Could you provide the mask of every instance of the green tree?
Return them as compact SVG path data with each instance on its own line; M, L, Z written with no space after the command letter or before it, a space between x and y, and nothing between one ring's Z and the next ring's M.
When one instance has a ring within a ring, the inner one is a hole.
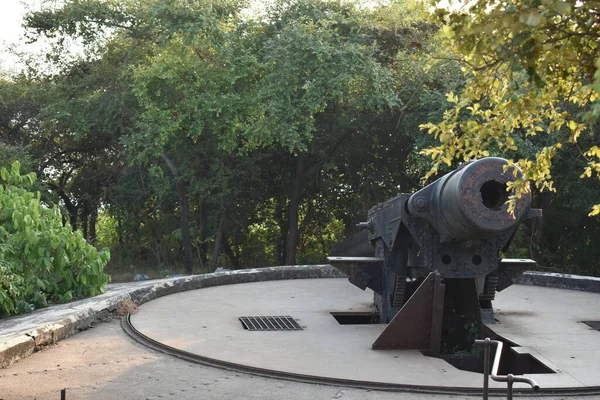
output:
M400 105L393 73L377 42L377 28L371 27L368 12L359 10L356 4L331 1L296 1L276 3L270 11L263 27L265 34L257 37L256 47L262 75L254 84L256 110L251 116L249 127L244 134L248 145L279 146L289 152L291 158L284 176L289 185L277 200L283 202L278 208L287 210L284 221L280 224L286 231L283 253L285 264L295 264L302 224L308 226L309 220L300 221L300 209L306 206L305 218L312 215L309 211L315 207L312 196L318 196L315 183L353 136L367 134L360 119L367 115L388 112Z
M35 182L36 178L34 172L21 176L19 162L13 162L9 170L3 166L0 170L0 315L4 316L31 311L32 307L44 307L50 302L66 302L76 298L98 295L110 278L102 272L110 257L109 251L105 249L99 252L85 241L80 232L73 232L69 226L63 226L60 210L56 207L51 208L41 204L39 193L34 193L28 190Z
M435 49L434 35L437 28L427 20L425 8L420 3L394 2L364 8L357 4L336 1L306 0L274 2L262 15L240 17L241 3L228 1L156 0L150 2L81 0L56 3L54 7L30 14L26 20L33 40L41 35L53 37L57 45L48 54L58 73L33 75L40 83L39 129L24 136L33 138L32 154L44 154L45 180L60 194L75 226L92 228L92 217L85 208L109 213L115 217L118 247L163 264L183 260L188 272L194 263L204 265L228 258L230 265L261 264L255 249L267 262L294 264L299 251L314 259L339 237L341 225L347 234L371 205L416 186L424 164L415 154L426 141L416 135L418 124L438 117L446 102L443 92L455 89L460 80L452 60L428 69L427 59ZM66 38L81 40L85 50L78 59L64 62Z

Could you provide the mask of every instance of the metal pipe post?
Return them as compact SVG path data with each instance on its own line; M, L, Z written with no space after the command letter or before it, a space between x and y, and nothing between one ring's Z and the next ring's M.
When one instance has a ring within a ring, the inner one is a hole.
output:
M484 348L483 374L484 375L483 386L483 400L488 400L489 390L489 364L490 356L491 342L489 338L482 341L476 340L476 343L483 342Z
M532 379L527 377L521 376L516 377L512 374L504 375L498 375L499 365L503 347L503 343L501 341L486 339L484 340L475 339L475 344L481 344L488 347L488 358L489 356L489 345L493 344L496 345L496 350L491 373L492 380L499 382L507 382L508 395L507 399L512 400L513 382L519 382L526 383L530 385L534 391L539 390L539 385ZM484 364L484 399L487 399L487 384L488 380L486 378L486 367ZM484 363L486 362L484 352Z
M507 400L512 400L513 396L512 397L513 391L513 387L514 377L512 374L508 374L507 377Z

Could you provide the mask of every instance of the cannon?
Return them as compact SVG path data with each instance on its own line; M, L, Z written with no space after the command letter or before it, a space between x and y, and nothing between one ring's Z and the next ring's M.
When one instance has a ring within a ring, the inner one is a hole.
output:
M496 292L507 288L522 272L536 264L531 260L501 259L501 253L506 251L520 223L526 218L541 217L541 210L531 208L531 195L527 193L516 199L514 211L509 213L507 183L513 182L522 176L520 169L503 158L489 157L466 163L415 193L404 193L375 206L368 211L368 220L357 225L364 231L335 245L331 250L330 263L347 274L351 283L364 290L368 287L374 291L374 300L380 323L389 324L373 344L373 349L418 349L432 355L456 353L468 349L481 334L483 322L493 323L494 319L492 303Z

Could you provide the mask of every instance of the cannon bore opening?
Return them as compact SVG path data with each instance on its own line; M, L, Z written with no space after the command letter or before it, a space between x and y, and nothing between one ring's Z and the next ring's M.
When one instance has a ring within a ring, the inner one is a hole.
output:
M491 210L496 211L500 210L504 204L508 199L508 194L506 184L493 180L489 180L482 185L480 189L482 201L485 207Z

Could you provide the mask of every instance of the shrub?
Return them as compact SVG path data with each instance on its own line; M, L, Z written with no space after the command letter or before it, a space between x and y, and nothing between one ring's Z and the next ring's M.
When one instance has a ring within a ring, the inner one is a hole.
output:
M110 258L108 248L98 251L86 242L79 231L73 232L70 226L63 224L63 219L58 206L48 207L41 202L39 192L35 193L30 190L37 178L34 173L20 175L20 163L14 162L9 170L5 168L0 169L0 316L6 316L27 312L33 309L47 306L49 302L67 302L73 299L96 295L102 293L109 278L103 271Z

